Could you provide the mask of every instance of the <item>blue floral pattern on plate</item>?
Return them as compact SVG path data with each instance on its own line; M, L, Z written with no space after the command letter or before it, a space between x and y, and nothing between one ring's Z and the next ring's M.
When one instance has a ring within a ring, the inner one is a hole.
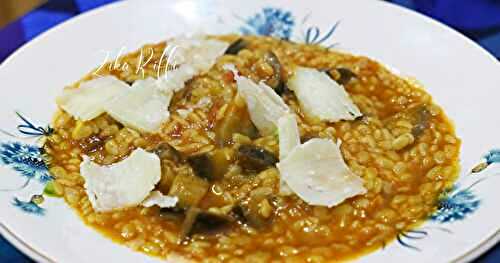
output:
M37 179L41 183L45 183L51 180L52 178L48 171L47 165L42 155L41 149L37 146L25 144L18 142L11 142L7 143L0 143L0 160L2 164L9 166L20 174L21 176L26 177L28 182L32 179Z
M295 22L291 12L283 10L279 8L264 8L261 13L258 13L251 17L245 20L245 24L239 29L243 34L250 35L258 35L271 36L287 40L290 39Z
M30 144L15 141L13 142L0 142L0 164L9 167L27 180L21 186L13 189L0 189L3 192L17 191L26 188L32 180L36 180L41 184L45 186L52 181L52 177L49 172L47 164L48 162L43 153L43 148ZM16 112L22 123L17 126L17 129L20 134L34 138L41 138L52 134L52 128L48 127L47 128L37 127L20 114ZM45 209L39 206L39 203L35 202L33 197L41 195L35 195L28 201L23 201L16 197L13 198L12 204L27 213L38 215L45 215ZM21 138L13 134L2 130L2 133L14 138ZM43 201L43 197L39 200Z
M336 22L325 35L321 36L321 32L319 28L317 26L313 26L306 29L305 38L304 42L308 44L322 44L324 43L333 36L333 34L337 28L339 26L340 22ZM336 45L335 43L330 45L329 44L328 48L334 47Z
M31 200L27 202L26 201L22 201L15 197L13 200L12 204L16 207L20 208L23 211L27 213L38 215L40 215L40 216L45 214L45 209L39 206L38 204Z
M333 47L335 43L326 44L331 40L334 33L340 23L339 21L333 24L325 34L321 34L321 29L316 25L308 26L306 25L310 17L310 14L301 19L298 32L297 31L296 19L291 12L278 8L269 7L267 8L263 8L262 11L246 19L242 19L244 23L238 30L245 35L254 35L271 36L287 40L292 40L292 38L308 44L324 44L329 48Z
M480 180L471 186L464 189L459 190L457 185L450 190L451 191L445 193L444 197L439 201L437 211L431 215L430 219L437 222L443 223L452 222L456 220L461 220L465 219L467 215L472 213L478 209L481 202L475 195L472 191L472 187L476 184L480 182Z

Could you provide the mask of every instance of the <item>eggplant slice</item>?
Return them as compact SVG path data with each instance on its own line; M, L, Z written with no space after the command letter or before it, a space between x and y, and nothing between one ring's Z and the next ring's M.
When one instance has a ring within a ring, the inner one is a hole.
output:
M192 207L187 210L185 218L181 228L180 237L180 242L187 241L192 235L197 234L216 234L224 231L228 229L235 220L229 216L216 214L211 212L201 210L200 208Z
M181 162L183 159L180 152L178 151L172 146L165 142L161 142L163 143L160 143L152 149L150 151L155 153L162 160L167 159L173 161L177 163Z
M336 80L340 85L344 85L348 83L351 79L356 78L357 78L357 75L349 69L345 68L337 68L336 70L340 75L340 77Z
M357 76L354 72L347 68L340 67L338 68L325 70L329 77L336 81L338 84L343 85L347 84L351 79L356 78L357 78ZM333 74L332 71L336 71Z
M259 134L257 129L251 120L247 108L239 106L234 100L229 103L224 117L215 124L214 130L215 134L215 138L217 145L222 147L226 145L231 144L233 134L238 133L242 134L250 138L257 138Z
M416 138L422 135L425 130L429 127L429 121L431 117L431 114L426 105L421 105L423 106L418 106L412 113L414 117L414 126L411 131L412 135Z
M234 42L229 46L225 52L226 55L236 55L242 50L246 48L248 44L243 38L240 38Z
M284 92L286 88L285 82L283 81L282 74L283 69L282 65L277 56L274 52L270 51L269 51L265 53L263 58L266 63L270 65L273 69L273 76L265 82L279 95L282 95Z
M177 206L173 207L165 208L161 208L159 211L160 218L161 217L168 220L177 221L183 219L185 215L186 211L186 209L185 208L181 208Z
M275 165L278 161L274 154L262 148L252 145L241 145L238 149L237 157L238 156L239 165L245 169L251 171L259 172L267 168Z
M201 154L199 155L192 156L187 159L187 160L196 175L201 178L205 179L209 181L213 181L215 179L214 177L214 173L215 165L208 154Z

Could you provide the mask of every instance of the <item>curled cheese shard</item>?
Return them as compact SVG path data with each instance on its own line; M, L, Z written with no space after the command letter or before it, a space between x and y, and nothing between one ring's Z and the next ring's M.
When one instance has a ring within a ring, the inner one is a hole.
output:
M294 114L287 114L279 119L278 122L279 149L279 154L280 160L284 160L293 149L300 145L300 135L298 127L296 118ZM280 178L280 195L291 195L293 192L282 178Z
M185 83L199 73L191 66L189 65L182 65L177 68L166 72L164 76L160 77L164 79L165 79L165 83L164 90L172 90L176 92L183 89L185 87Z
M129 85L113 76L106 76L87 81L81 83L78 88L66 88L56 100L57 104L64 110L75 118L83 121L87 121L95 118L105 112L105 105L114 97L129 88Z
M363 115L350 98L348 94L343 87L330 78L326 73L310 68L297 67L294 75L288 82L288 87L293 91L297 97L301 107L304 112L308 117L317 118L322 121L335 122L341 120L352 120Z
M290 152L296 147L300 145L300 135L295 115L290 113L290 114L285 115L278 119L278 124L279 146L280 160L285 159Z
M178 200L178 197L172 196L168 196L164 195L159 191L152 191L146 199L142 202L142 206L147 207L158 206L161 208L166 208L173 207L177 204Z
M297 147L283 160L277 165L282 178L287 184L293 192L310 205L314 205L331 207L339 204L346 199L357 195L366 193L366 189L363 186L363 180L352 172L345 163L341 154L340 149L335 143L327 139L314 138Z
M156 80L152 78L142 80L138 80L134 82L131 88L126 90L111 100L105 108L105 111L116 120L126 126L145 132L153 133L159 130L161 126L169 117L169 113L168 109L170 101L173 95L173 91L161 89L165 84L165 80Z
M163 78L167 80L165 88L172 90L175 92L184 88L186 82L195 76L209 70L215 63L218 57L222 56L228 47L229 43L217 40L200 38L176 38L169 42L167 48L169 54L169 64L179 65L177 68L166 72Z
M169 44L175 47L178 47L181 58L181 63L191 65L200 72L207 71L215 64L216 60L219 56L222 56L230 44L226 42L213 39L206 39L202 37L196 38L181 38L175 39Z
M161 175L161 169L159 157L153 153L149 153L142 149L136 149L125 159L119 162L109 166L101 166L90 161L89 157L84 157L84 161L80 164L80 172L85 181L84 187L90 201L95 211L104 212L136 206L140 204L148 196L160 179Z
M279 119L284 116L290 113L290 109L279 95L269 86L262 82L257 84L248 78L238 75L234 65L229 65L224 65L224 68L233 72L239 94L245 99L251 120L257 128L262 136L272 135L277 129Z

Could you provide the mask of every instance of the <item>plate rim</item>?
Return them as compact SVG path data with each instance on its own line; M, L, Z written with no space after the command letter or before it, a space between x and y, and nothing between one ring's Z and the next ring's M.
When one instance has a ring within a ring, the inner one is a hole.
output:
M52 259L48 256L36 249L32 247L20 237L16 234L4 224L0 221L0 235L6 239L10 244L20 251L26 256L30 258L36 262L51 263L56 263L56 261Z
M135 2L139 2L139 0L118 0L120 1L109 3L104 5L77 15L53 27L37 36L31 40L25 43L6 58L0 65L0 71L14 60L20 54L43 39L57 31L73 23L77 23L81 20L113 8L118 8L122 5L129 5ZM391 2L366 0L357 0L360 1L367 1L376 2L381 5L409 14L416 17L444 30L465 41L467 45L474 48L482 53L482 56L487 57L490 61L495 63L500 69L500 61L496 58L491 53L474 41L462 33L435 19L404 6L401 6ZM38 249L33 248L4 223L0 221L0 233L8 242L25 255L36 262L42 262L53 263L58 262ZM481 240L477 245L448 262L456 263L471 262L500 242L500 226L498 226L495 232ZM171 0L171 2L181 2L185 0Z

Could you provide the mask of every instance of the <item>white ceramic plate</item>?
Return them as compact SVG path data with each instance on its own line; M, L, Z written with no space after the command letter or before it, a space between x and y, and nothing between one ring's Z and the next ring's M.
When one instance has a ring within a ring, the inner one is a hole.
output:
M122 52L129 52L145 44L188 32L224 33L231 32L269 34L298 41L328 45L335 44L336 48L373 57L404 75L418 78L456 124L457 134L463 141L460 158L462 169L457 186L441 204L441 208L425 225L401 235L384 249L360 258L363 262L466 262L476 257L498 241L500 216L498 205L500 182L495 163L500 161L500 152L493 150L500 145L500 116L497 112L500 95L500 67L498 61L478 46L458 33L426 17L387 3L367 0L335 1L320 0L296 1L281 0L225 1L220 0L184 1L137 0L116 3L79 16L45 33L19 50L0 66L1 101L0 106L0 128L17 136L23 136L21 132L42 133L55 109L54 97L64 86L75 81L101 63L108 52L112 58ZM22 139L0 134L1 189L18 189L0 192L0 231L7 239L32 258L41 262L154 262L158 260L130 250L123 246L115 244L84 225L62 200L49 197L39 206L30 201L31 195L41 193L48 178L45 166L40 163L38 148L28 146L35 144L35 139ZM32 121L34 127L16 126L24 122L14 114L17 109ZM484 162L482 171L471 174L471 168ZM328 33L339 20L334 32Z

